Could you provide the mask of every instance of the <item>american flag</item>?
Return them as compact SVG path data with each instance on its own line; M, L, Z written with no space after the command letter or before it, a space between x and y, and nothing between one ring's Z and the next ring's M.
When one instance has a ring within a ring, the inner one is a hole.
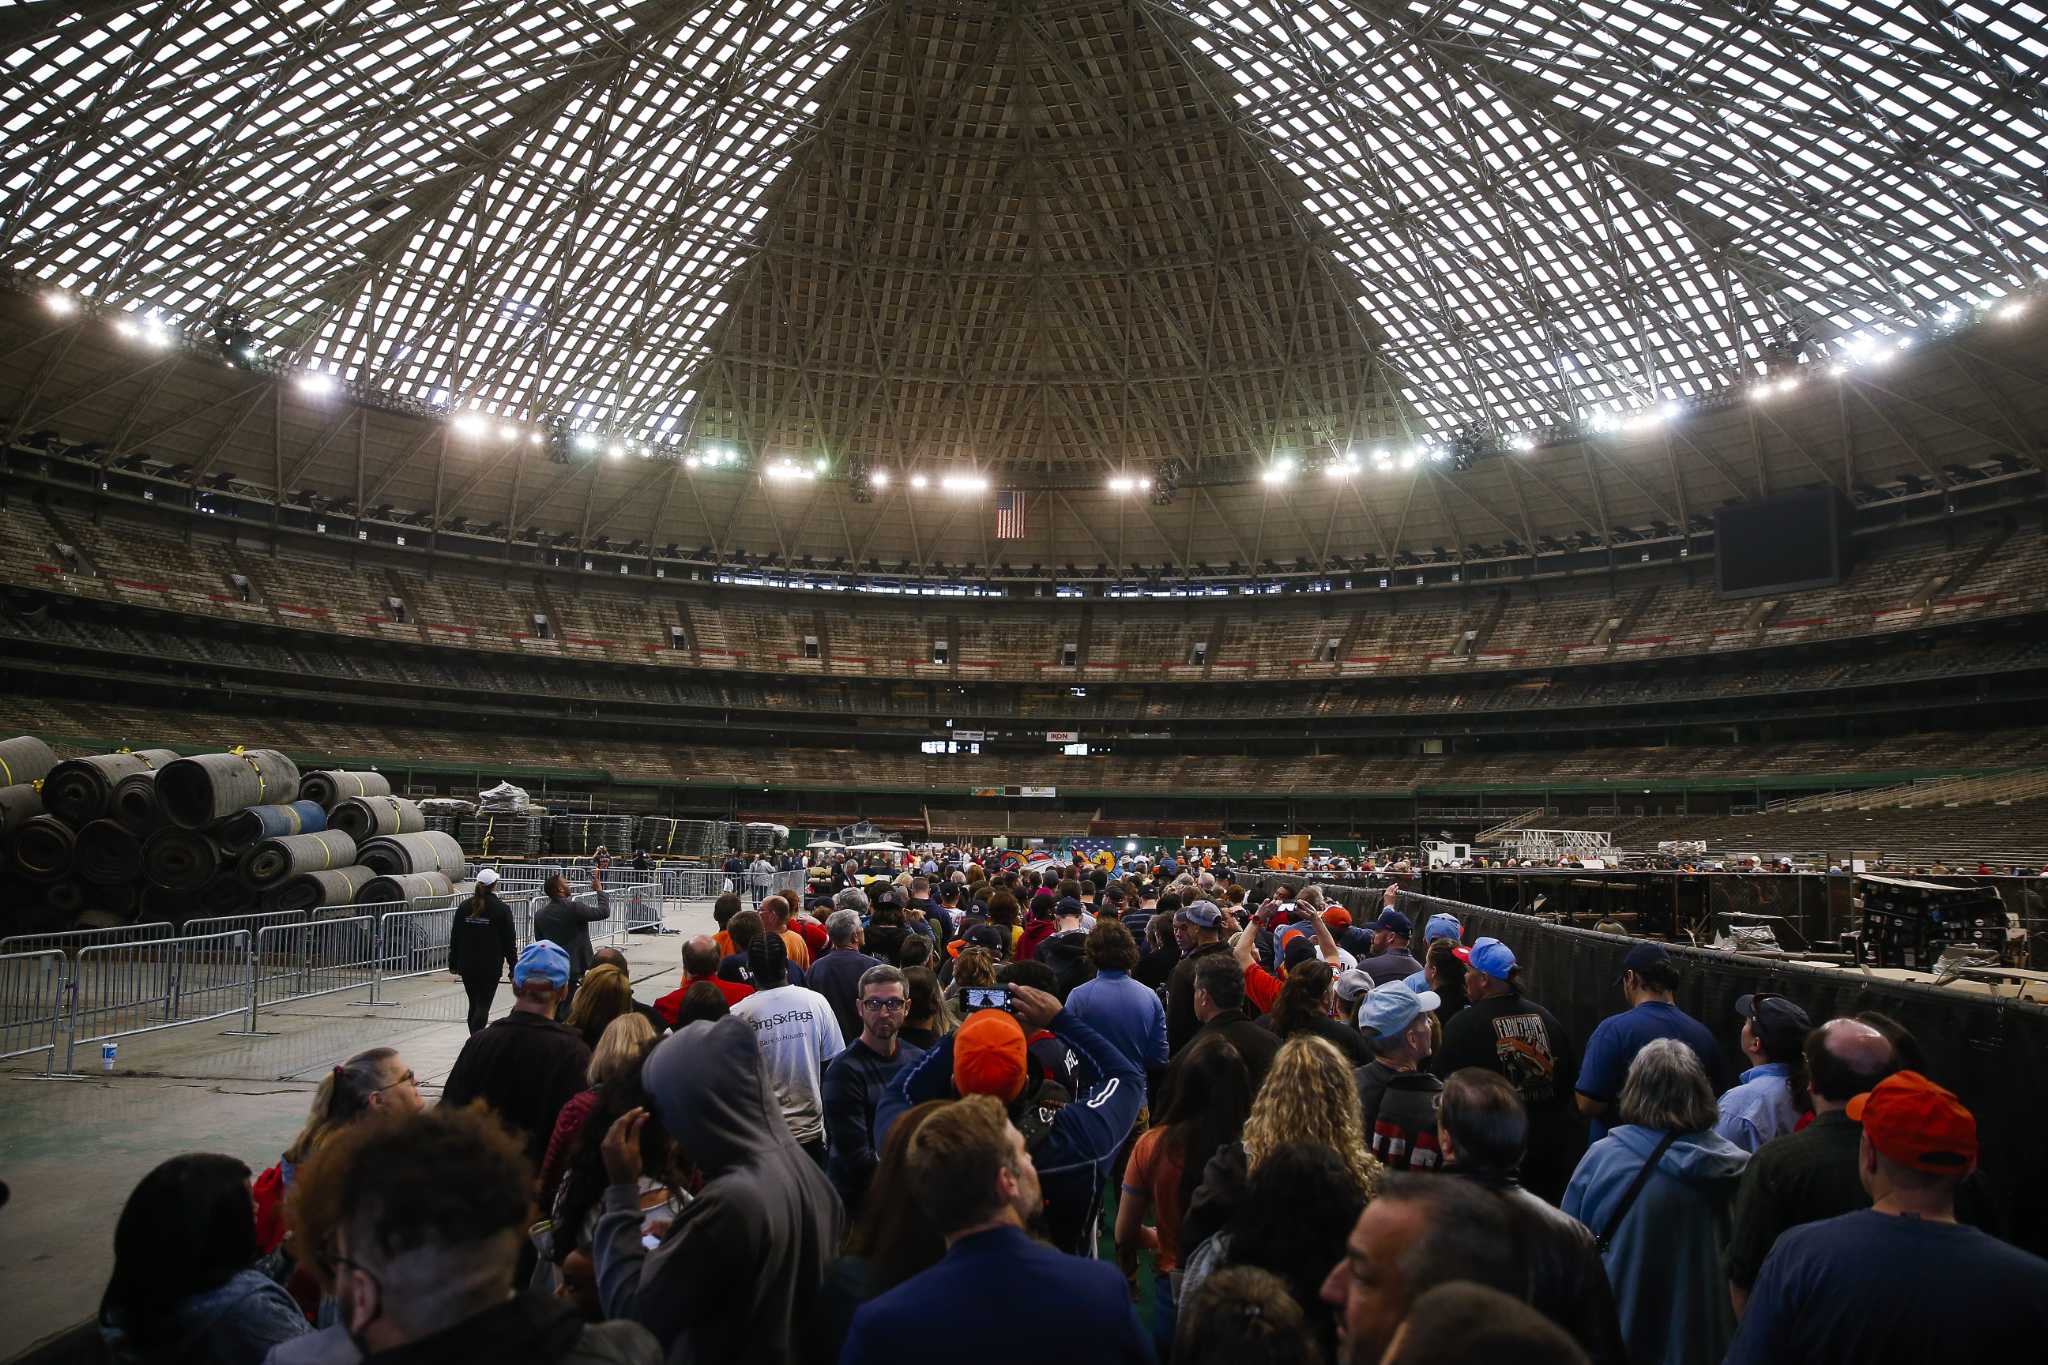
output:
M1023 494L1006 490L998 493L995 500L995 535L998 540L1020 540L1025 538L1024 507Z

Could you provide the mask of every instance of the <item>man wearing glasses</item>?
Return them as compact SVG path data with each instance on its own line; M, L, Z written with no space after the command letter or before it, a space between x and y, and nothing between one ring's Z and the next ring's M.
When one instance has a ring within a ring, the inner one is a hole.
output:
M893 965L873 965L859 977L856 1003L861 1031L828 1066L823 1079L822 1098L828 1147L827 1174L839 1191L851 1218L857 1209L878 1161L875 1120L878 1103L896 1074L922 1057L923 1050L899 1039L898 1033L906 1018L909 1001L905 974Z

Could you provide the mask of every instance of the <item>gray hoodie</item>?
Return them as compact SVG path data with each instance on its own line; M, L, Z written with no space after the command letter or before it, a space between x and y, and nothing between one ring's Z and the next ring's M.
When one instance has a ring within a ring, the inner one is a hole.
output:
M635 1185L609 1187L593 1239L598 1284L606 1316L636 1320L655 1333L670 1365L701 1361L787 1365L799 1358L802 1326L815 1317L814 1304L826 1263L836 1252L845 1224L842 1203L822 1172L795 1143L770 1085L751 1028L737 1017L693 1023L662 1041L645 1062L642 1080L656 1115L706 1181L652 1252L641 1243L641 1213Z

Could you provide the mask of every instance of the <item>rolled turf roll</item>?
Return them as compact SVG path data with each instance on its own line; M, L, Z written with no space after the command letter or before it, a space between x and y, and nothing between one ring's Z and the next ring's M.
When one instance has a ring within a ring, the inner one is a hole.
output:
M330 811L341 801L352 798L390 795L389 779L377 772L341 770L317 770L303 775L300 782L298 794L301 799L311 800Z
M196 830L251 806L294 800L300 782L297 766L281 752L254 748L240 753L205 754L164 764L155 785L161 811L172 824Z
M64 878L49 883L43 890L43 903L49 909L73 916L83 910L86 902L86 888L74 879Z
M239 873L245 883L253 890L260 892L302 873L331 870L356 864L357 848L354 840L337 830L264 839L252 846L241 858Z
M203 918L214 918L244 914L257 910L257 895L247 887L235 873L228 871L217 875L198 890L195 916Z
M181 923L196 913L196 896L194 892L183 890L169 890L145 881L140 889L140 904L141 918L153 922Z
M358 861L384 876L423 872L438 872L451 883L466 876L467 863L457 840L442 832L424 831L416 833L376 837L365 842L358 851Z
M30 818L46 813L39 792L28 782L0 788L0 837L4 837Z
M304 912L326 907L354 904L361 888L377 876L372 870L359 864L332 870L303 873L289 878L267 891L262 898L263 909L272 912Z
M155 791L156 770L132 773L115 784L108 813L140 837L146 838L162 825L163 821Z
M350 834L360 843L374 837L415 833L426 830L425 815L412 800L392 796L351 797L338 803L328 813L328 827Z
M18 736L0 742L0 787L31 784L46 777L59 761L45 742L35 736Z
M448 896L452 891L452 884L447 877L437 872L381 875L364 884L356 898L356 905L367 905L395 902L409 902L420 897Z
M54 815L44 814L26 819L12 837L12 862L17 872L30 880L47 883L66 876L74 866L76 835L71 825Z
M248 807L220 821L216 831L224 852L238 856L265 839L322 832L328 828L327 812L311 800L297 800L289 803Z
M89 823L77 833L73 864L77 877L96 887L102 888L131 883L139 879L143 871L143 844L133 831L115 819L103 818Z
M99 885L87 887L85 893L88 906L87 915L97 914L113 924L134 922L139 916L141 887L137 882L115 885Z
M69 759L56 764L43 780L42 798L47 809L78 827L109 813L114 787L123 779L140 772L161 769L178 759L176 752L164 748Z
M223 861L220 849L212 837L200 831L168 826L150 836L144 846L144 876L150 884L167 891L196 892L216 875Z

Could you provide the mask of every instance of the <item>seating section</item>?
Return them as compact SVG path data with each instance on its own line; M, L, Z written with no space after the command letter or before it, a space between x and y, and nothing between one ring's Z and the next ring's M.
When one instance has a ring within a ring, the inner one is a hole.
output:
M1617 845L1625 849L1646 849L1665 839L1706 840L1710 856L1736 854L1836 857L1870 855L1893 867L1974 869L1981 862L2002 873L2017 865L2033 868L2048 867L2048 797L2039 795L2006 803L1961 809L1927 808L1707 817L1647 817L1622 821L1612 827Z
M2048 769L2048 729L1926 734L1873 742L1825 740L1757 746L1681 746L1427 756L1344 753L1273 757L1181 752L1168 755L949 755L768 745L694 745L618 739L549 726L544 732L480 733L436 727L311 720L252 714L205 714L117 704L8 695L0 698L0 733L34 733L52 742L94 751L125 745L279 747L313 764L454 767L483 772L548 769L568 777L603 772L616 781L717 783L777 788L848 788L958 793L1029 779L1062 791L1128 791L1179 795L1225 793L1256 799L1262 793L1399 796L1438 783L1496 789L1643 780L1793 778L1823 783L1831 776L1933 768Z
M266 555L202 534L188 541L151 524L74 516L80 558L60 555L54 528L33 505L0 507L0 583L230 619L264 619L318 634L460 643L471 652L582 657L676 669L714 669L838 678L918 678L1078 685L1140 682L1331 681L1655 659L1776 644L1896 633L1954 620L2007 616L2048 606L2048 535L2033 524L1995 542L1993 530L1951 544L1889 546L1838 587L1780 599L1719 600L1709 582L1616 578L1613 590L1584 586L1415 594L1364 600L1301 594L1160 601L1031 602L793 596L779 603L742 591L686 597L648 581L616 586L596 574L573 589L526 571L402 571L306 553ZM688 649L672 649L669 627L684 625ZM933 644L946 641L947 663L933 663ZM232 584L236 573L250 581L249 601Z

